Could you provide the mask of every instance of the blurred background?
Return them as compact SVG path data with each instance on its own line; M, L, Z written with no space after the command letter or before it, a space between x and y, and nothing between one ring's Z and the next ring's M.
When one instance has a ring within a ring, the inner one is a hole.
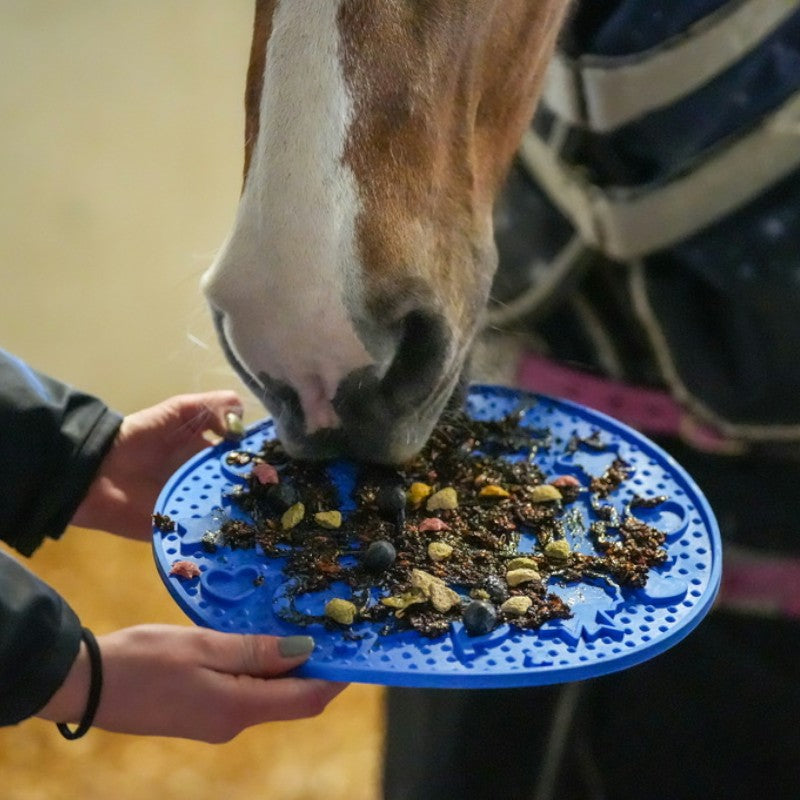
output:
M237 203L242 165L243 96L252 22L253 0L76 0L0 0L0 268L5 288L0 292L0 346L26 359L33 367L98 395L124 414L178 393L218 388L244 389L222 360L197 284L227 234ZM317 719L252 728L227 745L213 746L188 741L129 737L95 730L77 743L63 740L52 724L34 720L0 731L0 800L28 800L63 798L139 800L271 798L275 800L371 800L378 796L382 723L382 693L377 687L352 686ZM189 623L168 595L156 573L149 548L90 531L70 529L60 543L48 542L28 565L65 596L82 619L99 634L141 622ZM251 400L246 422L263 414Z

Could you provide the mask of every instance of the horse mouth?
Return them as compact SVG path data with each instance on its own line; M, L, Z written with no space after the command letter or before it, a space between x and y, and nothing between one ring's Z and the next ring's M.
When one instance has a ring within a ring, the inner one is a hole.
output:
M353 371L341 382L331 403L340 421L338 426L307 432L305 418L298 394L290 385L261 372L255 374L240 358L231 344L225 330L223 313L214 309L213 317L219 340L226 358L242 381L268 411L275 423L278 435L289 456L306 460L323 460L346 456L360 461L387 464L400 464L415 456L423 446L445 408L462 396L465 383L462 369L451 370L439 375L426 392L408 390L405 369L380 377L372 366Z

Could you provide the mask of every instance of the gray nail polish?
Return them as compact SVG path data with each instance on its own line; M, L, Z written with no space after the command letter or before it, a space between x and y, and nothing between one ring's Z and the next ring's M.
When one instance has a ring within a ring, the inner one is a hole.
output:
M291 658L308 655L314 650L315 643L312 637L308 636L299 635L295 636L282 637L279 642L278 647L280 655L285 658Z

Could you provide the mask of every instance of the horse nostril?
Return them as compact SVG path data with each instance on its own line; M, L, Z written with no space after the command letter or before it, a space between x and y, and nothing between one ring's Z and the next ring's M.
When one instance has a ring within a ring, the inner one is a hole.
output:
M299 396L296 390L288 384L273 378L263 371L259 373L258 377L261 382L264 394L275 405L283 410L287 411L296 417L302 416L302 409Z
M416 310L407 314L402 321L402 333L395 357L381 383L381 391L390 405L406 407L424 399L434 386L438 384L445 365L448 346L447 327L444 320L440 315L424 311Z
M373 440L376 453L385 447L395 431L395 423L423 405L440 384L445 367L449 342L447 325L442 317L430 312L414 311L405 315L400 323L401 331L395 357L385 374L381 377L374 367L367 367L351 372L339 385L333 405L349 435L354 435L361 431Z

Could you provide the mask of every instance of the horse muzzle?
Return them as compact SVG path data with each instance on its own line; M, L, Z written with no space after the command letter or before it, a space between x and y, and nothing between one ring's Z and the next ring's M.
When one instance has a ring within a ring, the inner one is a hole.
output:
M307 376L290 379L277 378L254 363L246 363L228 336L224 313L215 312L215 322L223 350L237 373L268 410L276 423L277 433L288 453L295 458L317 460L344 457L372 463L399 464L411 458L421 449L460 382L463 360L453 356L452 336L442 316L433 312L415 310L408 313L393 327L392 335L397 344L386 369L374 364L351 370L338 383L333 392L325 391L323 381ZM288 351L284 359L291 364L292 354ZM320 351L324 353L325 343L320 343Z

